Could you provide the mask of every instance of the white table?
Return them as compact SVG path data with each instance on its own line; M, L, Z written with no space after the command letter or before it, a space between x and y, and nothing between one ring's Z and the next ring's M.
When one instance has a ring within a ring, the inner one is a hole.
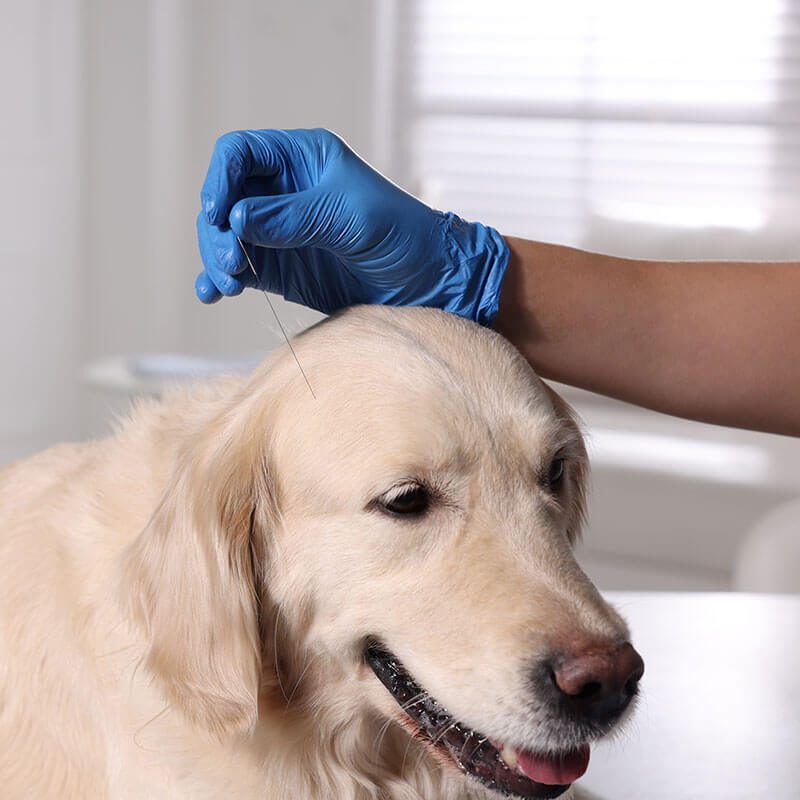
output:
M595 746L588 773L579 784L610 800L800 800L800 596L648 592L640 593L607 593L608 599L618 607L631 624L634 644L647 662L638 710L619 739Z

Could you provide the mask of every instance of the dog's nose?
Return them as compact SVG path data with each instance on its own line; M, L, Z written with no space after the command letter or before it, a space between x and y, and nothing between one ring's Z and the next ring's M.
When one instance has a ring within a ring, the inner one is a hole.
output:
M644 661L631 644L627 642L619 646L610 648L591 646L578 653L557 659L552 669L552 679L563 701L572 711L596 720L609 720L621 714L637 692L638 684L644 672Z

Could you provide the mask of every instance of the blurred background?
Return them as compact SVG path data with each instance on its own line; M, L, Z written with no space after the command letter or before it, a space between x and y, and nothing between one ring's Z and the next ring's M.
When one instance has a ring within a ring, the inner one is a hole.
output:
M364 0L260 2L253 0L0 0L0 244L2 364L0 383L0 465L60 441L104 435L136 394L156 394L172 379L250 364L279 341L264 299L255 292L205 308L194 297L193 280L200 267L194 232L199 190L216 136L236 128L328 126L381 170L427 202L514 234L630 256L671 258L800 259L800 0L676 0L671 2L495 0ZM603 588L726 589L800 592L800 441L679 421L563 387L585 421L594 463L590 524L580 558ZM295 332L317 317L276 302L283 321Z

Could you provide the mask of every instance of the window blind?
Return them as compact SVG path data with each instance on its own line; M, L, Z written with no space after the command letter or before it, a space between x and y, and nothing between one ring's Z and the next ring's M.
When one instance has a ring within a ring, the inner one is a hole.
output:
M398 38L403 90L401 108L406 134L404 153L409 184L434 205L492 224L505 233L591 247L604 239L604 232L642 225L677 231L698 230L733 231L765 239L777 230L795 230L800 185L800 0L672 0L668 2L561 0L557 3L534 0L416 0L402 4Z

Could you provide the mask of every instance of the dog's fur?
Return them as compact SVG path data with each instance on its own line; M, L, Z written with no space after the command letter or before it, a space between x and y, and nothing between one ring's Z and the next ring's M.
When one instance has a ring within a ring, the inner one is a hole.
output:
M558 643L589 635L627 639L625 626L580 570L571 554L582 516L585 455L579 431L564 403L542 384L519 354L498 335L438 311L363 307L346 312L303 335L294 343L317 397L313 398L284 348L247 380L227 379L141 404L114 437L96 443L59 446L0 472L0 793L5 798L241 798L440 800L499 798L449 765L442 766L397 721L403 714L362 658L366 636L378 636L398 653L417 680L467 725L522 747L570 747L532 701L525 671L532 658ZM409 478L434 485L438 501L422 519L398 519L381 512L374 500ZM558 497L543 487L542 476L558 452L568 459L564 486Z

